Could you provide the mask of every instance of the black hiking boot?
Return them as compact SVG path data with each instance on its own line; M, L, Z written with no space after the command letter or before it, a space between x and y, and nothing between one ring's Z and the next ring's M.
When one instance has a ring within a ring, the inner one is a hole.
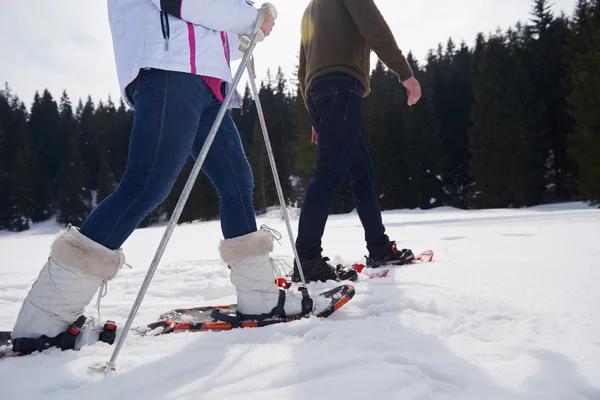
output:
M381 259L377 260L366 256L366 266L370 268L377 268L383 265L404 265L409 263L415 259L413 252L409 249L398 250L394 241L391 241L389 250L387 251Z
M325 282L329 280L340 281L348 280L355 281L359 278L357 272L353 267L346 267L340 264L336 266L334 266L328 263L329 258L325 257L319 257L301 261L304 275L306 283L313 282ZM294 262L294 271L292 277L292 282L301 282L299 273L296 262Z

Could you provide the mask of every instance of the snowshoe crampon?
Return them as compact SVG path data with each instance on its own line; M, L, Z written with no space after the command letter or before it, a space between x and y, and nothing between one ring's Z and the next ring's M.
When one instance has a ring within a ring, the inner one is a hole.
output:
M282 317L278 316L245 316L238 313L236 304L179 309L166 312L160 316L159 321L142 327L135 328L136 333L144 336L151 335L156 336L181 331L225 331L240 328L256 328L281 323L287 323L311 316L312 314L299 315ZM321 318L327 318L350 300L355 295L355 288L350 285L343 285L318 295L318 301L322 302L324 298L330 300L330 305L315 316Z
M4 345L0 347L0 360L4 360L5 359L21 357L21 354L13 352L10 346Z
M434 254L433 250L427 250L423 252L417 255L416 255L414 260L410 262L410 264L414 264L431 262L433 259Z

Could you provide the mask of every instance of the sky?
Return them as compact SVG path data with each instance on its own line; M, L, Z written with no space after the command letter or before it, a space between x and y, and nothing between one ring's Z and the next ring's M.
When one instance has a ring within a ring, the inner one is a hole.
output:
M6 83L29 107L36 91L47 89L57 99L65 89L74 103L91 95L94 102L105 101L110 97L116 102L120 97L105 0L32 0L22 1L0 0L2 13L0 57L0 85ZM478 32L488 33L514 26L517 21L528 21L531 5L529 0L375 0L391 28L401 49L406 53L411 51L419 61L423 61L429 49L436 48L439 42L445 44L450 37L458 44L463 40L471 47ZM280 65L286 77L293 78L299 46L301 17L308 0L270 0L278 9L280 15L272 35L255 50L257 77L265 80L269 68L274 76ZM552 8L555 13L572 14L576 0L554 0ZM245 78L239 86L242 91L245 84Z

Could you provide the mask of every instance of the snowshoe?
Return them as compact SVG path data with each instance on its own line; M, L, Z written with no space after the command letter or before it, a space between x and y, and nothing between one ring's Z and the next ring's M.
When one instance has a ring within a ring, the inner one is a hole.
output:
M434 252L430 249L418 254L411 259L408 263L402 264L396 264L392 263L386 264L382 264L377 267L369 267L368 263L366 264L356 263L351 266L359 273L363 275L367 275L371 279L378 278L382 278L388 276L390 269L381 270L380 267L383 265L411 265L431 262L433 260Z
M327 262L331 260L327 257L318 257L310 260L301 261L306 283L313 282L325 282L329 280L338 281L343 281L347 280L352 281L357 281L357 272L352 268L344 266L340 264L333 266ZM294 262L294 270L291 279L294 282L301 282L301 280L296 262Z
M159 321L143 327L135 328L135 333L145 336L149 335L156 336L181 331L225 331L240 328L256 328L281 323L287 323L311 316L311 312L295 315L287 315L281 313L282 308L280 303L270 314L256 315L242 315L237 310L236 304L223 305L178 309L167 312L160 316ZM349 301L355 295L355 288L350 285L343 285L318 295L314 300L318 302L329 300L330 304L315 316L321 318L327 318Z
M380 259L376 260L372 258L365 256L367 268L377 268L383 265L404 265L408 264L415 259L413 252L409 249L403 249L401 250L397 249L396 242L390 242L390 247L387 253Z

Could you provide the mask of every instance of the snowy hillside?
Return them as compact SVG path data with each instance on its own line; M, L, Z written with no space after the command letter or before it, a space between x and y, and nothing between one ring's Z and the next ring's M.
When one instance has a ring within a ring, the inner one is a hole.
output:
M93 376L86 370L89 364L107 361L114 348L101 343L76 352L51 351L18 359L0 360L0 400L33 399L345 399L520 399L567 400L600 399L600 211L577 203L521 210L462 211L451 209L388 212L383 215L389 234L400 246L419 251L431 248L437 253L433 263L394 269L387 278L357 281L355 298L327 320L311 319L264 328L215 333L186 333L149 339L129 335L118 360L119 372L110 376ZM219 259L217 247L221 234L218 221L178 226L133 325L155 321L161 312L175 308L235 302L235 295L225 267ZM47 222L21 234L0 233L0 330L11 330L21 302L45 260L57 226ZM124 322L165 228L138 229L123 247L133 270L123 269L116 280L109 283L108 294L103 300L102 317ZM360 262L365 252L362 229L356 214L330 217L324 241L325 252L336 262ZM283 223L275 213L259 221L285 234L274 255L292 263L292 253ZM318 288L331 288L334 283L313 285Z

